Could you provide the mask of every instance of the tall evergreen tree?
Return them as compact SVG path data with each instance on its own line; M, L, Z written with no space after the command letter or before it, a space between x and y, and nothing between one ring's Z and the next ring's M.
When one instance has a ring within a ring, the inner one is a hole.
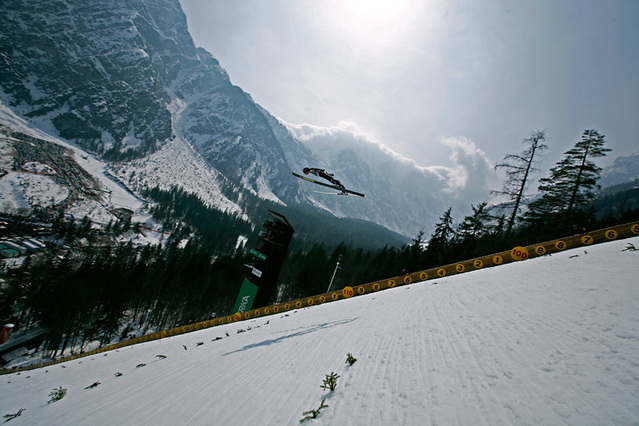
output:
M490 230L490 223L493 219L488 212L487 206L487 202L482 202L476 207L471 205L474 214L465 217L456 230L456 241L462 243L473 243L487 234Z
M528 138L524 139L523 142L527 147L521 154L517 155L510 154L505 157L503 162L495 166L496 169L504 168L507 176L501 191L493 191L493 194L502 195L506 196L510 205L513 207L507 223L505 233L507 237L512 229L521 204L524 199L525 190L530 178L530 174L538 169L535 166L536 155L543 150L549 148L543 143L545 140L545 130L541 131L533 131Z
M585 130L581 140L570 150L565 153L565 157L552 168L549 177L540 179L539 191L543 194L540 198L529 204L528 220L541 220L559 216L561 226L567 226L572 218L575 208L586 204L595 198L596 192L600 187L597 183L602 169L596 165L592 160L606 155L611 149L604 147L605 142L604 135L599 134L596 130Z
M440 220L436 225L434 233L431 235L426 252L429 262L433 264L443 264L447 256L446 252L449 250L451 242L455 235L455 231L453 227L453 221L451 213L452 208L449 208L443 215Z

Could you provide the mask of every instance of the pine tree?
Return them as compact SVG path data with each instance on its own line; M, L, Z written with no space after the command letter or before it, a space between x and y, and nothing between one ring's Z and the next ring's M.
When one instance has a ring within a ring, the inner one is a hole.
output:
M446 258L446 253L450 247L450 243L455 235L455 231L453 227L453 221L451 213L452 208L449 208L440 219L436 226L434 233L432 234L427 247L427 256L430 262L433 262L438 265L443 264Z
M424 233L423 230L420 230L415 238L413 238L412 243L408 248L408 261L407 265L408 271L413 271L418 269L420 265L420 260L422 253L423 237Z
M474 214L465 217L461 224L457 227L455 238L457 242L464 243L470 243L474 244L477 240L485 236L490 230L490 223L493 219L487 211L487 202L482 202L476 207L471 205Z
M540 198L529 204L528 220L534 221L548 219L559 216L559 224L565 227L570 223L576 207L583 206L594 199L600 186L596 183L599 178L602 169L594 164L592 159L605 156L611 149L604 147L604 135L599 134L596 130L587 130L583 133L581 141L577 142L573 148L565 153L565 157L550 170L550 177L540 179L539 191L543 194Z
M533 131L528 138L524 139L523 143L528 146L520 155L506 155L504 162L495 166L496 169L504 168L507 176L501 191L493 191L494 194L507 196L508 202L512 205L512 211L508 220L505 233L507 237L512 229L521 204L524 199L525 190L530 178L531 173L538 170L535 166L536 154L543 150L549 148L543 142L545 139L545 130L541 131Z

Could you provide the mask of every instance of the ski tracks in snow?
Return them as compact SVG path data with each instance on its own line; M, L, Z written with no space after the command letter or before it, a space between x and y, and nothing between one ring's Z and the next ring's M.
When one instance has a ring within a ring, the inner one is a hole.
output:
M592 266L598 262L609 262L586 254L573 259L561 253L570 264L572 284L567 286L566 275L543 267L550 257L500 267L489 274L480 271L391 290L377 301L374 294L349 303L349 312L361 304L359 317L347 339L361 359L352 368L348 393L333 414L317 420L317 424L577 424L581 425L624 424L636 422L639 405L635 400L639 394L637 329L639 325L639 315L635 314L638 292L628 281L610 279L616 270L628 270L628 259ZM589 263L582 273L580 262ZM379 406L380 398L388 402Z

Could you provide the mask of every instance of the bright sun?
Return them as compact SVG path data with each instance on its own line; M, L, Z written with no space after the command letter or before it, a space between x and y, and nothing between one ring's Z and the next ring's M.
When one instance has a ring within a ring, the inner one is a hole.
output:
M365 38L376 41L392 38L396 33L401 33L404 27L410 23L416 0L336 0L333 12L341 28L350 38Z

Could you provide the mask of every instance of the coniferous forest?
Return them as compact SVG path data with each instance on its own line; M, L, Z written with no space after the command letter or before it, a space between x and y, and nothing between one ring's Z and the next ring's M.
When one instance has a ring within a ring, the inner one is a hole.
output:
M138 246L117 237L133 232L141 232L141 226L124 219L97 231L88 218L78 222L59 217L53 228L55 240L64 242L64 248L51 242L50 248L27 258L20 268L9 270L0 294L0 319L26 331L39 326L47 331L44 344L50 357L70 348L79 352L92 342L104 344L139 333L164 329L230 313L251 260L249 249L255 245L260 225L253 225L241 218L208 208L195 196L176 188L167 191L154 188L144 195L154 203L151 209L154 219L171 233L164 244ZM585 130L581 139L550 171L550 176L540 178L539 195L530 201L527 189L536 170L537 154L544 149L545 132L534 132L524 140L525 150L519 154L508 154L497 167L507 171L503 189L494 191L503 201L489 206L488 201L471 206L472 214L455 219L450 208L443 212L430 234L420 233L408 244L395 234L358 221L311 214L303 208L287 208L284 213L296 230L278 279L275 301L280 302L326 292L333 276L332 290L399 275L407 271L417 271L510 249L516 245L527 245L568 235L574 227L591 230L639 220L639 199L636 182L601 192L597 183L602 169L595 165L595 159L606 155L605 138L595 130ZM283 208L244 195L246 209L258 218L260 211ZM248 235L248 241L238 241L238 235Z

